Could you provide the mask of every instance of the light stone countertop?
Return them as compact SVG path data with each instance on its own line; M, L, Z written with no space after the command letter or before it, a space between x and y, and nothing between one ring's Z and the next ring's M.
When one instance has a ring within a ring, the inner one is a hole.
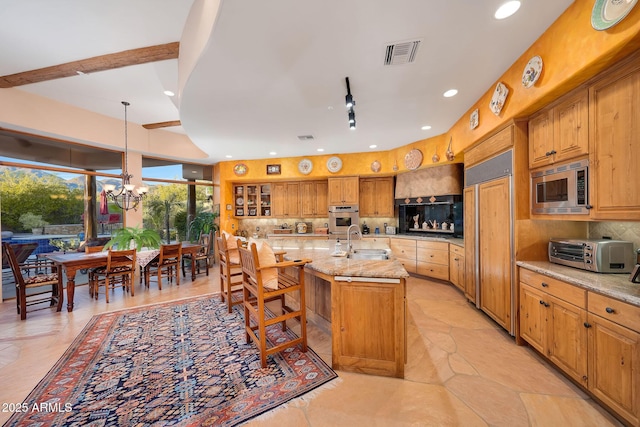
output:
M516 261L517 265L527 269L549 277L555 278L592 291L638 306L640 306L640 284L628 281L629 274L613 274L595 273L544 261Z
M269 239L269 244L276 250L286 250L285 259L291 260L307 258L313 260L305 267L325 274L335 276L345 276L379 278L406 278L410 276L400 262L396 260L392 253L388 260L355 260L344 257L335 257L331 255L335 248L335 241L283 239ZM353 241L353 249L384 249L389 251L389 247L383 243L364 240ZM343 243L342 249L346 250L346 239Z

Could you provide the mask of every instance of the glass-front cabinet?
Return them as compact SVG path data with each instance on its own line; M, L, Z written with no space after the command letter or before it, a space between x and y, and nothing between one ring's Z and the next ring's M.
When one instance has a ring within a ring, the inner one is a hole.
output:
M251 217L271 217L271 184L247 184L245 185L234 185L234 212L235 216L244 218Z

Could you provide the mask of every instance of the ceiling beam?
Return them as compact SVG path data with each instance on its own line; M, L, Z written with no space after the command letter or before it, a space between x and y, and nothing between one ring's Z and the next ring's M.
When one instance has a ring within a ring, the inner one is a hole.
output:
M146 129L155 129L169 127L181 126L181 124L180 120L175 120L173 121L169 121L153 123L145 124L141 125Z
M37 69L0 77L0 88L7 88L72 76L82 73L87 74L134 65L178 58L179 50L179 41L165 44L133 49L111 54L103 55L53 66Z

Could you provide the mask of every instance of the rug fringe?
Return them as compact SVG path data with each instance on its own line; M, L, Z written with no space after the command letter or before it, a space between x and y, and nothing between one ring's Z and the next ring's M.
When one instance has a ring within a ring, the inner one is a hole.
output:
M334 389L344 381L339 377L336 377L328 382L306 393L262 414L247 421L239 425L245 425L253 421L263 421L271 418L280 412L287 409L291 405L296 406L300 406L300 404L309 402L324 391Z

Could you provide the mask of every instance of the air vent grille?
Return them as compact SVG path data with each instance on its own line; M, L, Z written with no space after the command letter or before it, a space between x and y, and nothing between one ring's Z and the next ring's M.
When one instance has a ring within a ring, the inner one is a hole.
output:
M312 135L301 135L297 138L301 141L309 141L314 140L314 136Z
M384 65L400 65L414 62L416 58L417 53L421 40L415 40L409 41L386 45Z

